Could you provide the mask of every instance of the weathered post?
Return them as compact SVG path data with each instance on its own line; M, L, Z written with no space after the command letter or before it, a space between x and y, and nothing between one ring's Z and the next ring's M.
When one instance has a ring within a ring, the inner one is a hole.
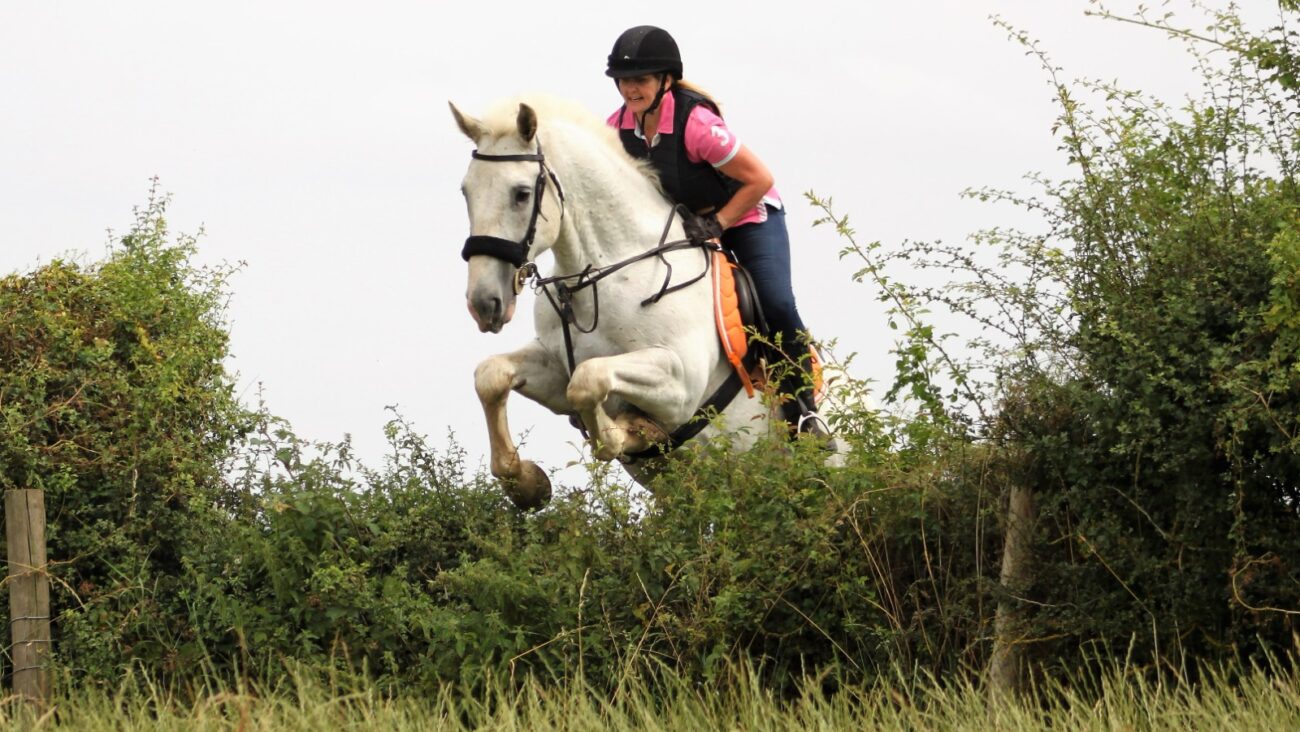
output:
M46 521L43 490L7 490L5 494L5 519L8 556L8 577L12 647L14 694L39 703L47 701L49 690L49 674L45 664L51 648L49 585L46 569L47 560L45 538Z
M1005 539L1003 550L1000 578L1004 593L1021 596L1032 582L1032 545L1037 512L1031 489L1017 481L1010 488ZM989 687L997 693L1015 693L1021 691L1025 680L1024 613L1017 598L1003 597L996 610L994 629L994 640L989 671Z

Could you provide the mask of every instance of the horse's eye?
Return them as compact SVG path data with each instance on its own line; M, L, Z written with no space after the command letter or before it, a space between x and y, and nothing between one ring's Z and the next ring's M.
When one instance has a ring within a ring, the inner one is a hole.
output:
M526 203L530 200L532 193L531 189L523 188L517 188L514 192L514 200L516 204L522 204Z

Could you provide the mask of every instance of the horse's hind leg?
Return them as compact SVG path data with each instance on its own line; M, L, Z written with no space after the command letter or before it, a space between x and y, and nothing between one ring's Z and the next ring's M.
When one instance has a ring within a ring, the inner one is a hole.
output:
M637 452L665 440L666 436L658 424L682 423L692 415L694 409L688 403L680 358L665 348L648 348L616 356L590 359L578 365L568 386L568 399L586 424L593 440L593 454L597 459L610 460L621 454ZM610 397L617 397L647 414L650 418L626 412L611 416L604 406Z
M550 499L551 493L550 479L535 463L520 458L509 429L506 408L509 393L514 390L560 414L569 410L564 397L566 381L564 371L536 340L517 351L488 358L479 364L475 372L475 388L484 409L490 441L490 471L500 480L507 495L520 509L538 508Z

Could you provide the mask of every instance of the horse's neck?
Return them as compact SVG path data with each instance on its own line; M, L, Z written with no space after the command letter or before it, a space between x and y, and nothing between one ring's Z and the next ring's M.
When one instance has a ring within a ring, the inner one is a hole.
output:
M659 243L672 206L653 184L638 171L626 165L594 155L572 157L563 182L566 188L566 223L554 248L557 272L579 272L588 265L599 267L610 265L646 251Z

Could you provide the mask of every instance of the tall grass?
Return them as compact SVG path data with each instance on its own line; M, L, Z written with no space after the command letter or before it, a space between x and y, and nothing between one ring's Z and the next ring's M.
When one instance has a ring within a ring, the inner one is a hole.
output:
M57 698L47 710L36 710L12 701L0 708L0 725L7 729L150 730L314 730L329 729L438 730L490 729L495 730L699 730L862 729L885 730L1061 729L1076 730L1273 730L1300 729L1300 674L1276 664L1269 668L1203 670L1196 684L1180 679L1153 681L1147 676L1114 669L1090 681L1080 677L1069 685L1052 680L1025 699L993 696L969 682L940 683L932 678L900 672L869 686L847 686L827 694L825 677L805 680L799 693L788 699L775 698L750 667L733 668L726 681L708 688L670 674L637 678L614 696L597 693L574 679L566 683L487 683L475 691L450 685L429 696L383 692L357 678L330 681L308 674L290 674L278 682L242 684L230 689L206 688L190 694L166 689L137 676L128 677L115 689L81 690L75 696Z

